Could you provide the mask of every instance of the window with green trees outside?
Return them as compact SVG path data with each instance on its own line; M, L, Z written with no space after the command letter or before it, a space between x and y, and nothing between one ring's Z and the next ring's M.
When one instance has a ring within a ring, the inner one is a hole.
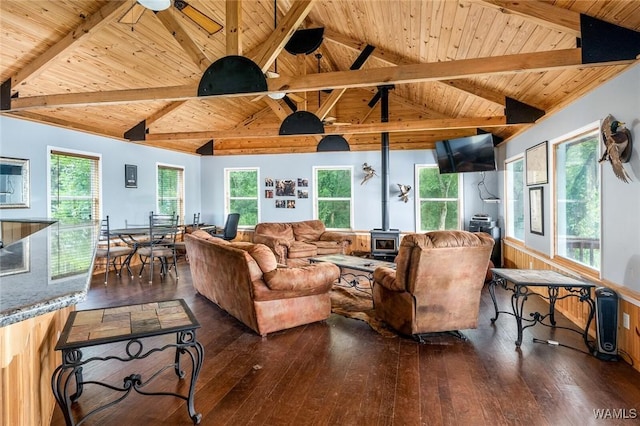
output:
M157 174L157 210L159 214L170 215L178 215L180 224L184 222L184 186L183 181L184 169L178 167L158 165Z
M418 232L425 232L437 230L455 230L460 229L461 221L461 187L459 174L440 174L437 166L430 166L416 165L417 218Z
M226 197L225 204L226 216L230 213L240 213L239 226L255 226L259 221L259 174L257 168L244 168L242 169L225 169L225 191Z
M352 167L314 167L315 193L315 201L316 217L324 223L326 228L331 229L352 229L353 223L353 208L352 204L353 196L353 183L352 179L353 173Z
M594 269L600 270L600 234L601 228L600 187L599 146L600 142L599 129L595 129L566 139L554 145L556 184L555 199L556 207L556 220L557 224L555 229L556 251L558 255Z
M525 227L525 194L524 190L525 186L524 161L523 156L513 160L507 161L505 166L506 170L505 178L506 182L506 235L519 240L524 241Z
M50 187L49 191L50 201L50 217L58 219L65 219L65 222L74 221L100 220L99 157L95 156L51 150L50 155Z

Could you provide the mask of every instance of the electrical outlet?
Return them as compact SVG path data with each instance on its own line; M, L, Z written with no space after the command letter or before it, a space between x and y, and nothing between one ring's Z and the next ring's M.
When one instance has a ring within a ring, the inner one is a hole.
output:
M622 316L623 322L623 326L625 329L629 329L630 327L630 319L629 314L625 312Z
M529 269L533 269L533 261L530 261L529 264Z

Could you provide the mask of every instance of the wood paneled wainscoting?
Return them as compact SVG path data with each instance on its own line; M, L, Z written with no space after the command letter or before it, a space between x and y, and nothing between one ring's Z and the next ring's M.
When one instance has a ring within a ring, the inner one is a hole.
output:
M622 359L632 364L635 369L640 371L640 294L634 291L613 283L598 279L565 266L536 251L527 248L520 243L506 239L502 241L503 247L503 263L505 268L534 269L549 269L561 272L577 273L596 285L610 288L616 291L619 297L618 342L618 349L622 352ZM588 317L588 309L586 305L580 302L574 296L556 302L556 309L562 313L579 327L585 328ZM622 316L623 312L628 314L630 318L630 329L622 327ZM595 338L595 320L590 328L590 335ZM560 295L566 294L561 288ZM536 292L539 289L531 289Z
M53 395L50 382L53 371L61 362L61 353L55 350L55 346L70 312L74 310L76 306L70 306L59 310L28 319L0 328L0 338L1 412L1 425L49 425L56 402Z

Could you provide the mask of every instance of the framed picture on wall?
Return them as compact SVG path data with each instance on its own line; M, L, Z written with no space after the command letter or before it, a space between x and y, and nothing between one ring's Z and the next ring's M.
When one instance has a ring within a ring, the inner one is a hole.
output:
M548 177L547 173L548 161L547 140L528 149L525 152L526 174L526 185L536 185L548 183Z
M0 208L28 208L30 205L30 199L29 195L30 187L29 159L23 159L4 157L0 157Z
M530 218L530 232L534 234L544 235L544 228L543 205L543 187L534 187L529 189Z
M125 187L128 188L137 188L137 166L135 165L125 164Z

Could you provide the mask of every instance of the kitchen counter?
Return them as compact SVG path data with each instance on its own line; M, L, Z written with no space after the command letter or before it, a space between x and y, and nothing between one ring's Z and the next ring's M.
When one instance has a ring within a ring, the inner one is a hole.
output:
M6 222L24 223L28 222L36 224L43 223L45 227L0 249L0 328L15 323L76 304L85 298L90 285L99 227L96 223L66 224L44 220L37 221L21 220L3 220L3 235Z

